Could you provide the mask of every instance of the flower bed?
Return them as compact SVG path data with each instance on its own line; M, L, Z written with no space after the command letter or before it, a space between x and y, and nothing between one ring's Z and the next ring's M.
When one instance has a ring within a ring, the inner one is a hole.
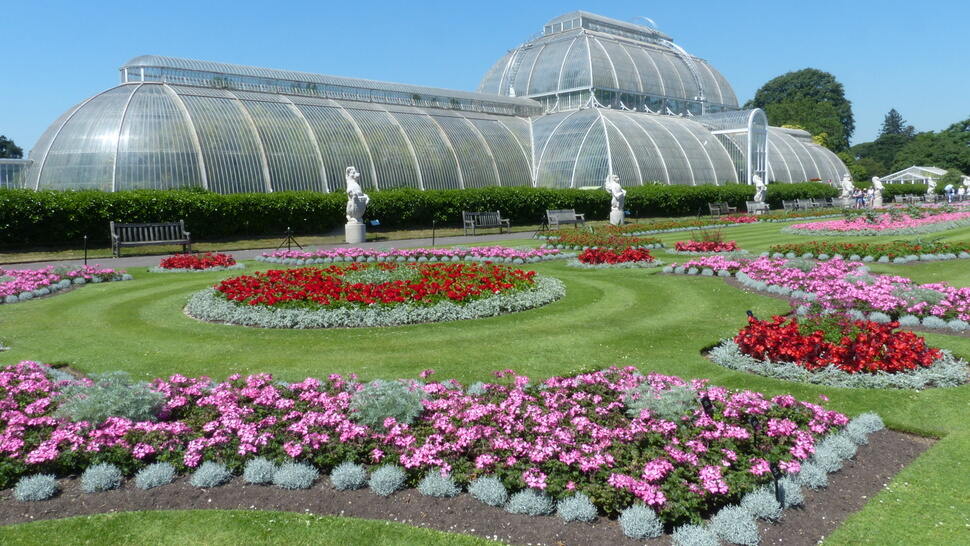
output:
M448 248L384 249L346 248L324 249L312 251L280 250L264 253L255 259L263 262L302 265L347 262L427 262L488 261L519 264L571 257L572 254L562 252L558 249L543 248L539 249L518 249L498 246L464 248L460 247Z
M719 256L710 256L689 261L675 267L670 266L663 268L665 273L736 276L740 283L751 288L790 297L799 302L820 306L824 309L847 312L857 319L867 318L874 321L886 323L896 319L904 327L919 326L963 332L970 329L970 288L960 288L944 283L918 284L907 278L899 276L870 274L862 263L850 262L837 258L821 262L798 259L779 259L763 256L756 259L729 260Z
M863 444L866 434L856 435L846 416L784 394L770 398L752 391L735 391L659 374L641 375L633 368L614 368L572 377L554 377L535 385L508 370L498 373L500 382L464 387L456 381L377 381L365 384L337 375L287 384L276 381L268 374L234 375L221 382L177 375L134 389L157 400L155 418L139 420L115 416L94 422L75 420L65 409L80 386L90 386L90 381L53 381L48 367L30 361L0 369L0 402L3 406L0 451L0 487L10 487L18 478L41 471L59 475L77 474L96 463L112 463L129 476L153 463L168 463L177 471L197 469L192 481L206 486L200 469L222 465L236 474L260 456L270 465L297 462L336 476L338 467L351 463L367 465L353 481L360 487L370 469L373 489L379 471L400 477L380 494L392 494L404 481L444 474L456 491L486 477L505 499L507 489L555 501L582 493L594 504L593 514L615 515L638 503L668 525L697 521L770 482L773 473L796 475L816 450L825 451L823 437L833 433ZM784 478L781 486L797 488L797 482Z
M603 234L585 231L569 230L550 231L538 237L548 239L543 248L549 248L571 250L583 250L591 248L603 248L621 251L630 248L652 249L664 247L660 239L622 236L613 234Z
M730 215L713 218L693 218L663 221L656 221L643 224L625 224L621 226L609 225L599 229L608 234L637 236L638 235L717 228L759 222L758 217L746 214Z
M738 251L739 249L735 241L726 241L726 242L710 240L704 241L691 240L687 241L679 241L675 243L674 251L679 253L702 254L730 252Z
M914 217L908 214L891 214L887 213L875 215L871 218L861 217L850 220L837 220L809 223L797 224L783 228L782 232L801 235L830 236L905 235L943 231L963 227L970 225L970 212L940 212L920 217Z
M922 337L910 332L897 330L898 323L879 323L863 320L855 320L840 314L788 318L777 316L770 321L762 321L750 316L748 325L737 334L733 340L725 341L711 352L713 362L733 369L790 380L802 381L839 387L923 389L933 387L950 387L962 385L970 379L968 364L939 349L928 347Z
M0 304L21 302L60 291L73 285L77 285L125 280L133 278L123 271L86 265L80 267L58 266L60 267L48 266L37 270L23 269L6 269L0 268Z
M598 248L592 248L584 251L574 260L567 261L567 265L571 267L599 269L612 268L646 268L661 265L651 254L649 250L630 248L620 251Z
M401 264L391 263L363 264L353 263L346 266L312 267L284 270L273 270L228 279L191 297L186 308L188 315L204 320L251 326L282 328L315 328L381 326L487 317L533 308L561 298L566 290L560 281L549 278L537 278L536 273L495 264L443 263Z
M199 272L244 269L244 264L237 263L233 256L228 254L208 252L204 254L177 254L164 258L158 267L149 268L149 272L158 273Z
M889 243L854 243L819 241L783 244L771 246L767 254L774 258L800 258L826 260L836 257L856 261L890 263L906 263L916 261L933 261L970 258L970 242L944 242L940 241L922 242L897 241Z

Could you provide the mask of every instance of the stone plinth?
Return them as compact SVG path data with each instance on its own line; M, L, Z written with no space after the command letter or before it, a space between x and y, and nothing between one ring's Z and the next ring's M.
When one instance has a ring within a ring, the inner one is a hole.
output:
M624 224L624 211L620 210L611 210L609 220L611 224L619 226Z
M362 223L347 223L345 226L345 242L349 244L358 244L366 242L366 225Z

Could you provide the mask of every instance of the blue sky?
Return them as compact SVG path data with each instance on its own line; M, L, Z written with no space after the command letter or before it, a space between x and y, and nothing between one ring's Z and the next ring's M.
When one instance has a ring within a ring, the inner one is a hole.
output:
M957 0L925 0L921 2L889 0L733 1L626 1L577 3L541 0L526 1L292 2L209 1L125 2L58 2L17 0L3 8L5 57L0 79L0 131L28 150L51 122L77 102L118 83L117 68L128 59L147 53L359 77L473 91L488 68L506 52L535 34L549 18L579 8L628 21L646 15L690 53L708 60L729 79L743 103L766 81L788 71L812 67L833 73L844 85L856 119L855 143L874 139L885 114L893 106L918 130L939 130L970 115L970 35L966 33L970 2Z

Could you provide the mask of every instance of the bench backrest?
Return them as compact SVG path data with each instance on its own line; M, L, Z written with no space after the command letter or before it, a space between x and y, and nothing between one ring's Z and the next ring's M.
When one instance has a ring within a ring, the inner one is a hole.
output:
M566 221L576 221L576 216L575 209L559 209L555 210L547 210L546 213L550 222L557 221L557 222Z
M477 225L498 225L502 220L499 211L491 211L475 212L463 211L463 221L467 223L471 222Z
M174 241L186 240L183 220L178 222L160 223L119 223L111 222L111 227L112 233L118 237L119 241L124 242Z

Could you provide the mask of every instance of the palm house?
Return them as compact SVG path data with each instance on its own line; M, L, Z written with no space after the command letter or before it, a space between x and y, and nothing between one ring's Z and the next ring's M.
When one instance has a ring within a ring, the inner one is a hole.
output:
M728 80L705 60L692 55L656 29L578 11L549 20L539 36L509 51L487 71L476 92L460 91L152 55L135 57L120 67L121 83L77 104L54 122L34 146L16 184L33 189L94 189L105 190L200 188L222 193L300 190L343 191L343 169L356 165L365 189L456 189L495 186L579 187L600 185L609 174L617 174L624 185L750 183L754 173L775 182L838 181L847 168L832 152L814 143L807 132L768 126L762 110L741 110Z

